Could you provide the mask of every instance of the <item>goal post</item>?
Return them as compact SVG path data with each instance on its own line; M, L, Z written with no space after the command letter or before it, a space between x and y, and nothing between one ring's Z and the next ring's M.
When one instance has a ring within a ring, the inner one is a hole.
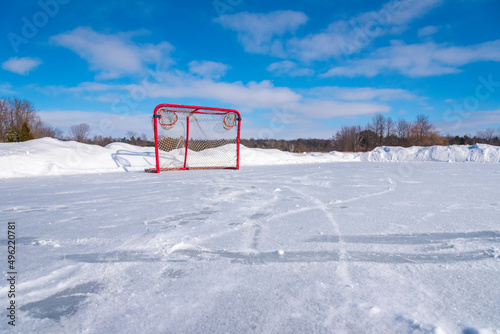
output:
M153 127L155 143L155 153L156 167L145 171L156 173L169 170L212 169L239 169L240 143L241 115L237 110L228 109L169 104L160 104L154 109L153 120Z

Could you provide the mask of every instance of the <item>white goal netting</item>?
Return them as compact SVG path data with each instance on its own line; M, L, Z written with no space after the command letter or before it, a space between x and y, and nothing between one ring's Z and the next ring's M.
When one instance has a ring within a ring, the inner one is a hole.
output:
M166 105L161 105L156 109L153 121L155 124L155 142L157 153L157 163L158 171L165 170L219 168L238 168L239 150L239 135L241 118L238 112L233 110L197 107Z

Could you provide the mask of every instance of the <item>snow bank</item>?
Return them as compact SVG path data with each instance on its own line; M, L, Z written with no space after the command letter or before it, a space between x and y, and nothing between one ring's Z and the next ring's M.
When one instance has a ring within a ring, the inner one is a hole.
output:
M44 138L21 143L0 143L0 178L51 175L115 172L122 171L139 171L155 166L154 147L139 147L123 143L112 143L105 147L80 143L72 141L61 141L50 138ZM430 161L447 162L500 162L500 147L480 144L471 146L453 146L413 147L409 148L395 147L380 147L370 152L364 153L343 153L339 152L321 153L308 153L302 154L286 152L274 149L257 149L241 146L240 166L282 165L312 163L365 161L384 162ZM177 155L181 158L180 150Z
M242 145L241 149L240 166L280 165L298 164L313 163L341 162L356 161L360 161L361 153L344 153L340 152L320 153L303 153L303 154L287 152L275 149L266 149L248 148Z
M408 148L398 147L379 147L370 152L364 153L361 157L361 161L386 162L414 162L418 161L427 162L478 162L485 163L500 162L500 147L483 144L477 144L470 146L461 145L443 146L421 147L412 147Z
M114 143L104 147L79 143L72 141L61 141L50 138L43 138L20 143L0 143L0 178L49 175L96 173L137 170L142 170L154 161L154 151L150 148L143 148L121 143Z

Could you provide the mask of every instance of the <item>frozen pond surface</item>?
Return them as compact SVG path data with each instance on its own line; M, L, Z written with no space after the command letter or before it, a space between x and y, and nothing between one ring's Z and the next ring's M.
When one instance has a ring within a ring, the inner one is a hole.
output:
M210 170L155 174L137 173L117 173L2 179L0 185L2 196L0 211L3 222L16 221L18 281L16 332L116 333L158 332L167 333L497 333L500 329L500 169L497 164L465 163L412 163L340 162L303 165L244 167L238 171ZM0 325L0 330L11 329L4 320ZM0 295L5 296L8 288L2 283ZM6 250L6 233L0 242Z

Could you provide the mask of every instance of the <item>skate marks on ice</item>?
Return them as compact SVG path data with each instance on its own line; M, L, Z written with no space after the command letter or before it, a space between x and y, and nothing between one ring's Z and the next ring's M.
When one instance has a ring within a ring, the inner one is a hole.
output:
M16 245L30 245L38 241L36 238L32 237L19 237L15 239ZM8 245L8 239L0 239L0 246L4 246Z
M424 263L449 264L457 262L477 261L491 259L498 259L500 256L497 247L485 249L476 249L467 251L431 252L425 249L420 252L416 249L409 253L398 252L363 251L342 249L329 251L242 252L221 250L191 249L181 249L174 251L166 261L212 261L218 258L230 259L234 263L250 264L281 263L349 262L360 262L394 264L413 263ZM500 231L480 231L478 232L450 233L395 234L389 235L359 235L355 236L349 235L321 235L305 240L305 242L328 243L339 243L341 239L345 244L385 244L408 245L412 246L417 245L443 244L442 250L452 248L454 243L462 245L466 243L500 243Z
M50 319L58 322L63 317L73 316L85 303L86 300L92 295L98 294L103 288L103 284L93 281L71 287L56 293L44 299L37 301L28 303L20 307L20 310L28 312L29 315L35 318L44 319Z
M19 206L10 207L6 207L4 208L0 207L0 213L20 214L25 213L32 213L49 212L53 212L61 210L65 210L69 209L69 206L63 205L58 205L36 206L23 206L17 205Z
M449 233L396 234L388 235L343 235L342 239L345 244L380 244L405 245L411 247L423 245L444 245L434 252L430 252L425 249L411 249L406 252L385 252L377 251L341 250L302 251L298 250L279 252L275 251L259 252L254 249L250 251L240 251L220 250L195 247L187 249L183 248L176 249L168 254L161 254L142 251L118 251L99 253L77 254L64 255L64 259L82 263L112 263L135 262L139 263L156 262L175 262L208 261L227 259L234 263L253 265L272 263L304 263L327 262L359 262L392 264L415 263L424 263L449 264L457 262L477 261L491 259L498 259L500 255L497 247L468 250L455 250L452 244L456 243L460 245L476 243L482 245L486 243L495 244L500 243L500 231L480 231L478 232ZM338 235L320 235L303 241L309 243L338 243L340 239ZM446 248L446 252L440 251Z
M114 251L110 252L97 253L77 254L71 254L61 257L61 260L69 260L82 263L116 263L135 262L139 263L154 262L158 262L162 261L162 257L155 256L148 252L138 251Z
M286 251L281 254L277 252L267 252L253 253L218 250L185 250L174 251L166 261L213 261L217 259L229 259L233 263L253 265L272 263L310 263L333 262L360 262L390 264L410 264L431 263L440 264L444 263L449 264L458 262L477 261L499 257L493 250L485 250L455 253L404 253L370 252L350 251L347 255L337 251Z
M415 253L395 253L370 251L366 252L356 251L349 251L347 255L337 251L288 251L280 253L275 251L265 252L243 252L223 250L183 249L174 251L167 256L153 256L145 252L129 251L83 254L73 254L65 256L64 259L82 263L118 263L133 262L137 263L156 262L176 262L209 261L228 259L233 263L253 265L272 263L307 263L330 262L360 262L390 264L426 263L449 264L458 262L477 261L489 259L495 259L499 257L498 251L491 249L464 252L444 253L435 252Z
M377 192L360 195L353 197L349 199L341 200L330 201L329 204L339 204L355 202L360 200L364 200L375 197L382 196L386 194L390 193L396 190L396 182L391 179L393 178L388 178L387 181L389 185L387 189ZM340 207L343 208L348 208L346 207ZM360 186L359 184L358 187Z
M442 243L458 239L466 241L484 241L494 243L500 243L500 231L477 231L479 232L433 233L399 234L379 235L360 235L350 236L346 235L342 237L342 240L347 243L376 244L400 244L405 245L409 244L418 245L422 245ZM338 243L340 240L338 236L332 235L321 235L310 238L306 241L311 242L321 242Z
M211 215L219 212L208 207L204 207L198 211L194 212L181 213L173 215L166 216L152 220L147 220L142 223L146 227L146 231L152 233L162 232L174 229L181 225L185 225L196 226L201 224L209 220Z

